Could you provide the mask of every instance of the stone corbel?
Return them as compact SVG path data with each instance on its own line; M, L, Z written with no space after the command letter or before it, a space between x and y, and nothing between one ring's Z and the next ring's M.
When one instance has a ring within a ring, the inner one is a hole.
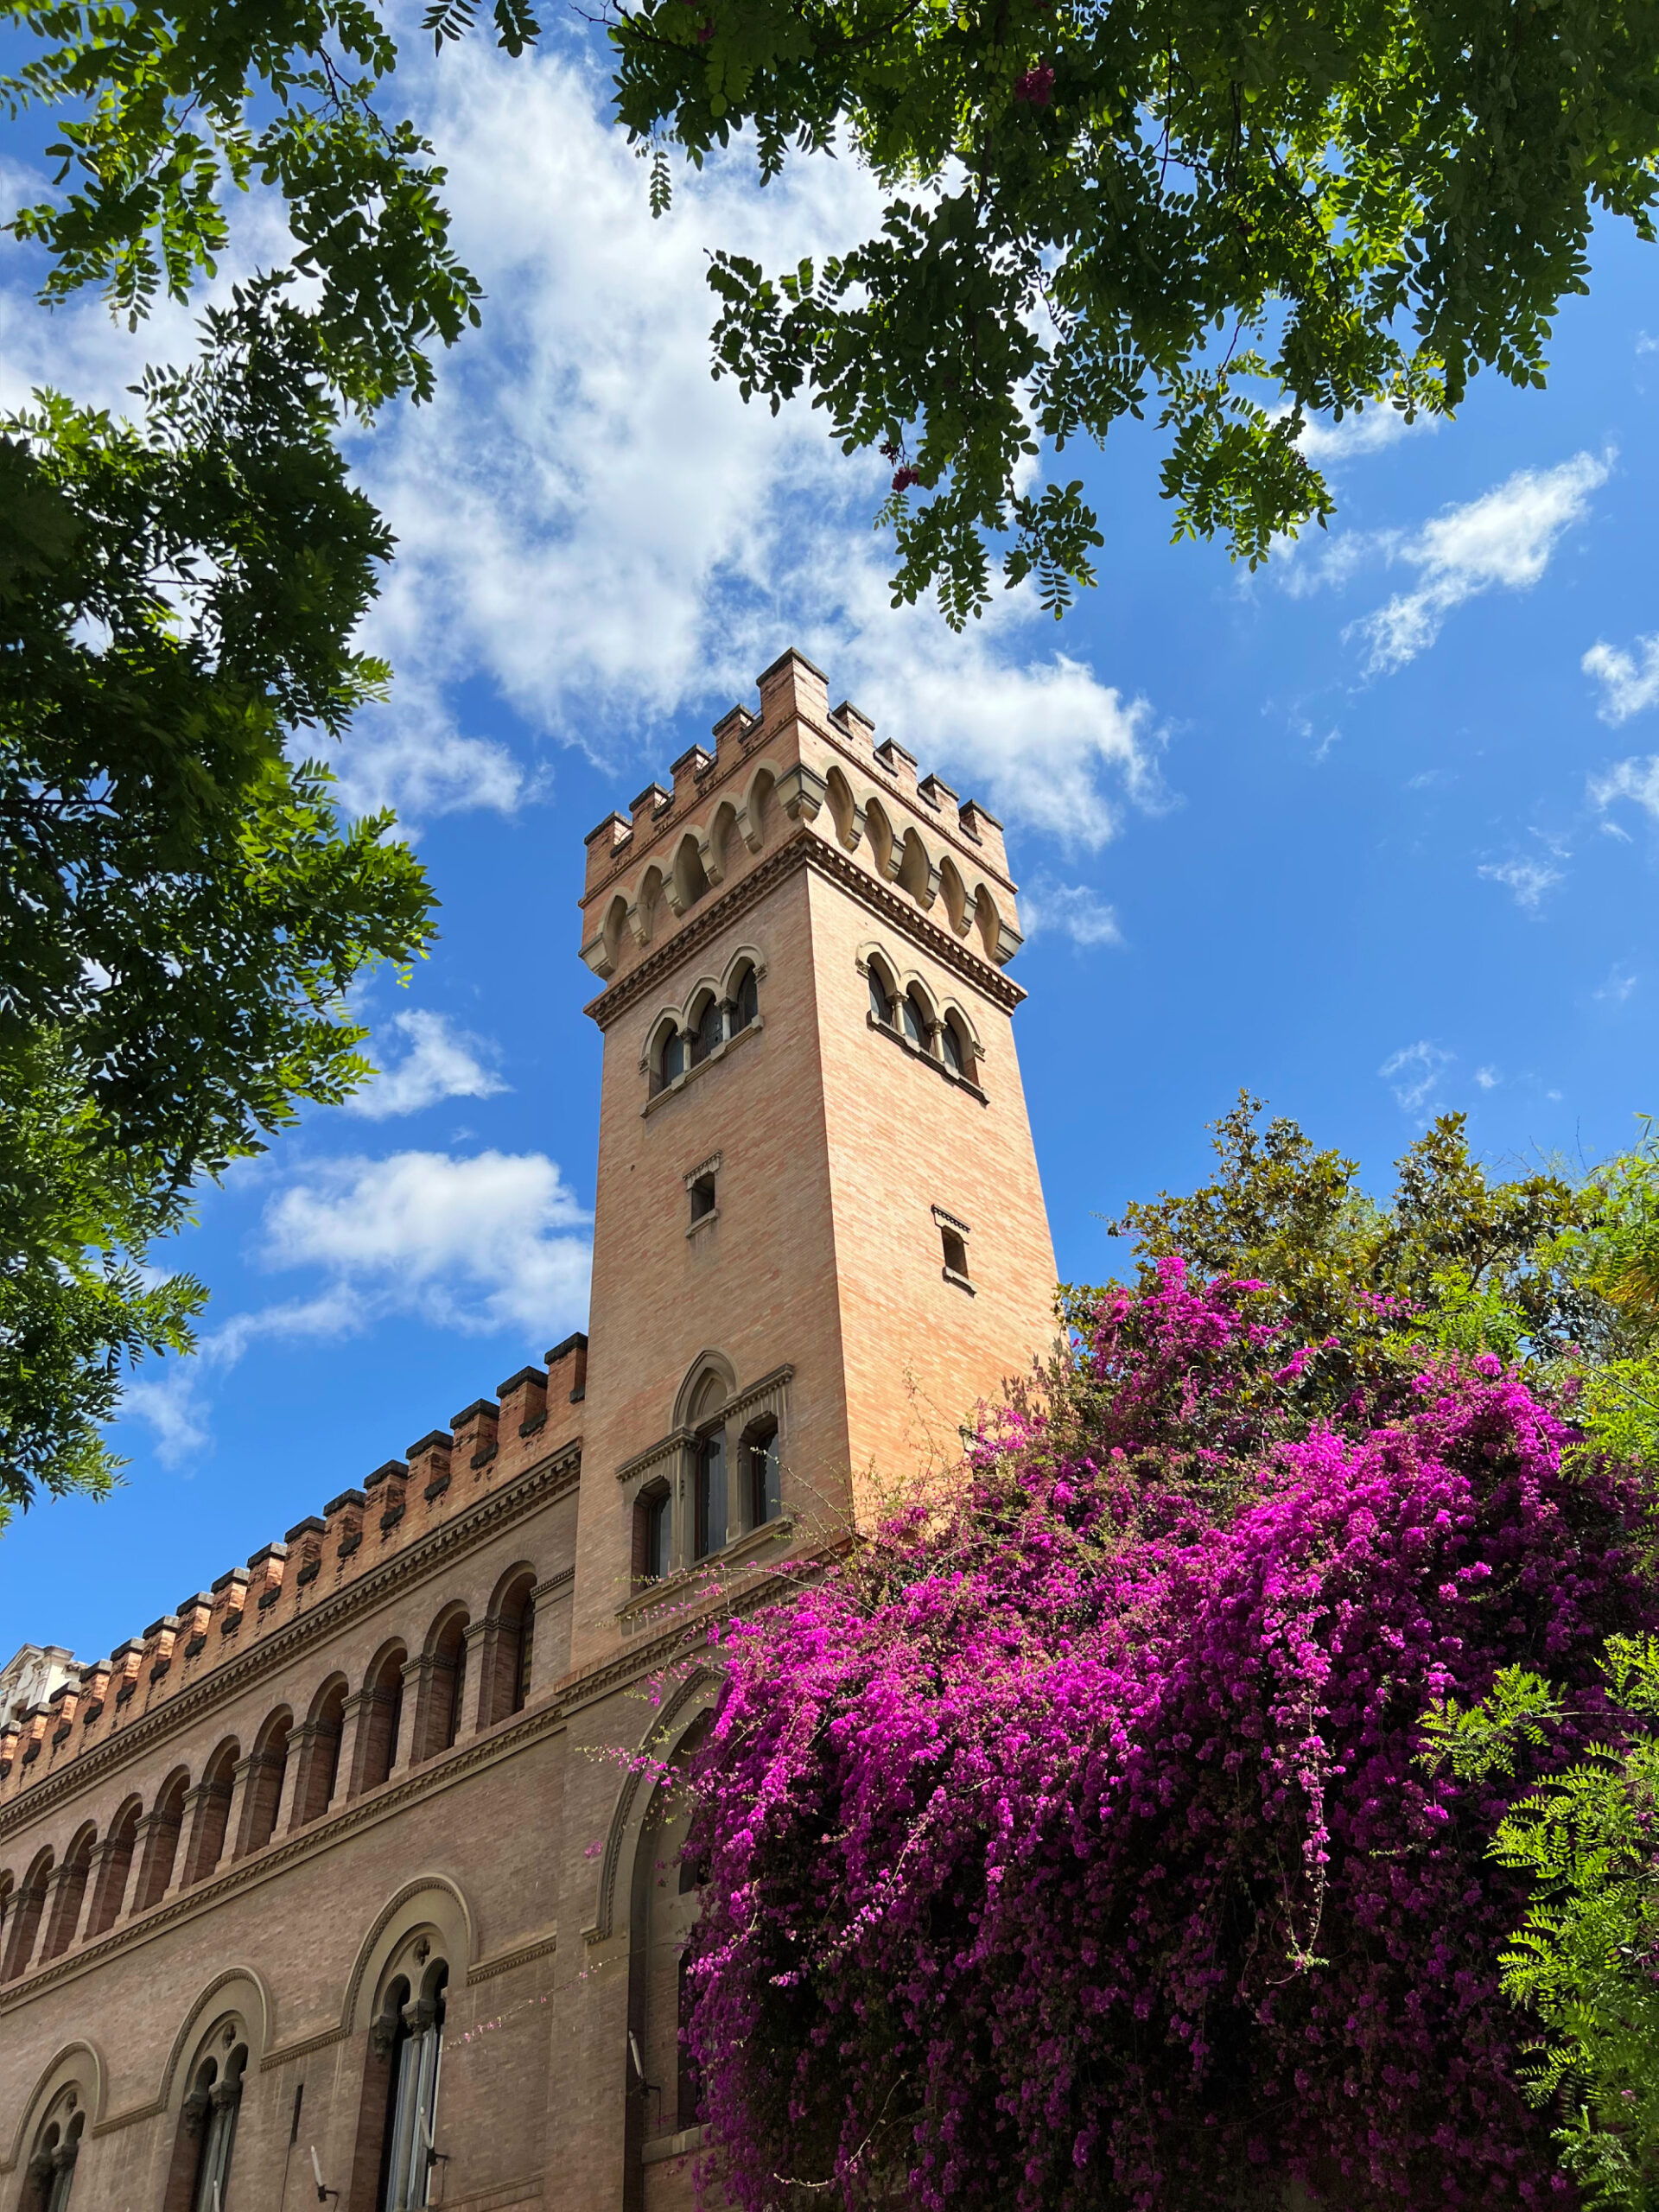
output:
M580 957L601 980L607 980L615 970L615 957L607 947L602 930L594 939L582 947Z
M776 798L785 816L792 821L813 822L827 801L827 788L824 779L804 763L797 763L784 774L776 786Z
M998 939L994 957L998 966L1006 965L1019 951L1024 942L1022 934L1006 920L1001 920L998 926Z
M978 917L978 899L976 892L969 891L966 893L961 917L951 924L953 932L958 938L966 940L976 924Z
M723 879L724 869L715 841L708 833L699 833L697 841L699 855L705 876L711 887L718 887Z
M637 899L628 906L626 912L626 923L637 946L643 948L649 943L651 932L648 912Z
M660 888L662 894L677 919L686 912L687 902L671 872L664 877Z
M746 800L734 805L734 817L737 828L747 849L752 855L760 852L763 841L757 818L751 811Z

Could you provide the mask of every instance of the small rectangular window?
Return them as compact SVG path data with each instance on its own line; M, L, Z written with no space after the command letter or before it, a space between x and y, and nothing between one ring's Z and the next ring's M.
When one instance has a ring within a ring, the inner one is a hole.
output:
M713 1212L716 1206L716 1186L714 1174L707 1174L698 1178L690 1185L690 1218L694 1224Z
M944 1278L972 1294L973 1288L968 1252L969 1236L969 1224L937 1205L931 1210L940 1235Z

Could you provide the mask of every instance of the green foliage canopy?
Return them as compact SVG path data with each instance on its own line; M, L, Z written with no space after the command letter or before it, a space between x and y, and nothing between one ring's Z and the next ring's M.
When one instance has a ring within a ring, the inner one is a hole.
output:
M308 1101L338 1102L368 1072L345 994L366 969L418 954L431 931L432 893L387 812L342 824L321 763L297 756L302 736L337 737L386 674L352 644L391 539L336 451L327 336L265 279L207 317L200 359L144 378L137 422L116 421L51 393L0 427L0 1515L37 1492L106 1488L116 1465L99 1431L116 1408L123 1364L149 1351L187 1351L204 1292L188 1276L154 1282L143 1265L150 1244L185 1219L190 1184L258 1149Z
M895 466L887 506L900 552L895 601L936 588L953 624L983 608L990 591L989 540L1004 537L1007 582L1032 575L1057 614L1092 571L1099 526L1077 482L1021 488L1041 440L1102 439L1122 418L1155 411L1178 536L1219 535L1254 566L1274 540L1331 512L1331 493L1298 442L1310 410L1450 413L1483 366L1522 385L1543 383L1548 332L1562 296L1586 289L1588 233L1599 212L1627 218L1650 240L1659 147L1659 14L1604 1L1346 0L1287 7L1224 0L623 0L613 22L620 118L639 142L701 160L747 130L766 178L779 175L791 153L853 146L887 195L880 231L846 253L773 276L742 256L715 257L717 369L773 404L808 390L846 450L878 448Z

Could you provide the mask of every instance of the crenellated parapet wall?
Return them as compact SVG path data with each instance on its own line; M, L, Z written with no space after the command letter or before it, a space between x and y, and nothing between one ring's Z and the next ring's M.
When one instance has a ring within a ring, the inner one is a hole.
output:
M1001 823L974 800L963 800L936 775L919 776L915 758L891 739L876 743L873 723L849 701L831 709L824 674L791 649L759 677L760 713L737 704L714 728L715 750L693 746L673 764L671 788L653 781L633 800L629 814L612 813L588 836L582 958L609 988L646 962L709 893L734 886L762 867L776 846L799 831L823 840L945 934L967 957L1001 969L1022 944Z
M230 1569L102 1659L73 1669L50 1694L0 1727L0 1806L8 1803L203 1680L220 1666L407 1548L518 1474L579 1429L586 1380L588 1338L578 1332L550 1351L543 1368L525 1367L501 1384L494 1398L479 1400L409 1447L405 1459L391 1460L252 1554L245 1566Z

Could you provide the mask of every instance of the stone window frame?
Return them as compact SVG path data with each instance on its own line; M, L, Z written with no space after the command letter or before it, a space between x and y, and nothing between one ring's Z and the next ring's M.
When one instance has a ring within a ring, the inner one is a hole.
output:
M628 1624L662 1602L665 1594L682 1591L714 1568L734 1565L793 1530L786 1480L792 1363L781 1365L746 1385L728 1389L723 1403L701 1420L690 1417L695 1395L710 1373L730 1374L729 1362L705 1352L695 1362L679 1394L677 1424L664 1437L616 1469L630 1531L638 1529L637 1509L666 1488L671 1502L670 1572L649 1580L639 1579L635 1546L630 1544L630 1587L617 1610L619 1618ZM702 1557L694 1557L696 1462L701 1444L717 1428L727 1439L728 1536L725 1542ZM780 1465L779 1514L770 1522L754 1522L746 1481L733 1478L733 1456L763 1418L775 1423Z
M715 1066L723 1064L734 1051L764 1031L765 1018L759 1003L760 987L766 979L769 965L760 947L746 943L734 948L720 975L699 975L681 1005L660 1007L646 1026L639 1065L648 1093L641 1114L648 1116ZM704 1015L713 1005L719 1007L721 1033L718 1041L698 1040ZM740 1024L737 1020L745 985L753 980L755 1010ZM665 1053L677 1039L677 1073L667 1074Z
M969 1262L970 1225L937 1204L931 1207L931 1218L940 1235L943 1259L942 1279L972 1296L977 1294ZM960 1267L953 1262L953 1246L961 1256Z
M987 1051L966 1008L951 995L940 995L918 969L904 968L885 946L872 940L858 948L854 965L865 982L869 1001L864 1017L867 1028L893 1043L912 1060L924 1063L945 1081L984 1104L989 1102L980 1079ZM914 1007L926 1041L918 1042L906 1034L903 1014L907 1006ZM962 1062L961 1069L952 1066L941 1042L947 1028L952 1036ZM878 985L890 1011L885 1020L875 1012L874 983Z

